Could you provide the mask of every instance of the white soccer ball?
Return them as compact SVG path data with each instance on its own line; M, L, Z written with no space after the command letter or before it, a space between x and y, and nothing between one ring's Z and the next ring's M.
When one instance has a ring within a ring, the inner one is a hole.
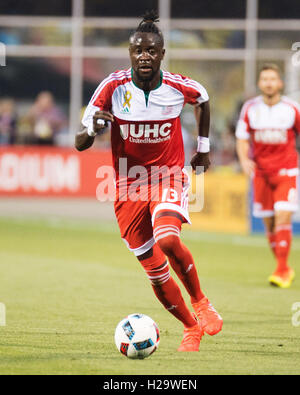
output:
M130 315L125 318L117 325L115 333L115 343L118 349L121 353L129 358L136 359L143 359L154 353L158 346L160 341L160 336L158 327L154 321L147 315L135 313Z

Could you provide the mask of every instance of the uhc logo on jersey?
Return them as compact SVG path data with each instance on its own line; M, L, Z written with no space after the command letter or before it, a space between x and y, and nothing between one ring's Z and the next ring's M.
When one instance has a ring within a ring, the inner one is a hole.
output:
M288 131L285 129L267 129L265 130L255 130L255 142L259 143L268 144L286 144L288 140Z
M120 125L120 133L123 139L127 140L129 136L129 142L140 143L156 143L168 140L170 139L171 129L172 123L165 123L161 124L151 124L153 125L147 124L126 124Z

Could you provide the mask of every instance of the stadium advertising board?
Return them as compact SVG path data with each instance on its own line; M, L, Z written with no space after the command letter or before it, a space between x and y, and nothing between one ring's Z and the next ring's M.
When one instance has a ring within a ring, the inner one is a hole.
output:
M90 150L89 152L77 153L74 149L45 147L17 147L11 148L4 147L0 149L0 196L31 196L64 197L95 197L97 186L100 180L95 177L99 166L111 164L111 155L109 151Z
M241 174L216 172L216 173L209 172L205 174L204 183L205 187L204 200L204 209L199 213L192 213L191 218L194 228L199 230L246 234L249 230L248 220L247 191L248 184L245 176Z
M109 190L102 190L99 186L102 177L99 168L112 165L111 151L93 149L80 153L70 148L35 147L0 147L0 196L57 197L96 197L100 200L113 199L113 191L111 197L108 196ZM246 177L240 174L207 172L204 178L205 191L204 198L204 209L199 212L192 212L191 217L193 228L205 231L214 231L245 234L249 232L263 232L263 225L261 219L255 219L251 214L248 222L249 215L252 211L252 193L248 194L248 182ZM300 234L300 211L294 216L294 231Z

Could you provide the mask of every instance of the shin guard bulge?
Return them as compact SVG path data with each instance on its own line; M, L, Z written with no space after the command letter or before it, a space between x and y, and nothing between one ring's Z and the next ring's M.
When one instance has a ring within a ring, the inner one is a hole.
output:
M288 268L288 259L290 251L292 239L292 226L291 224L287 224L285 225L281 225L276 227L276 250L275 250L277 261L277 272L284 272L289 269Z
M154 237L160 248L167 256L172 267L182 282L190 296L192 303L197 303L204 298L204 294L202 293L198 276L193 257L191 253L185 245L180 241L180 234L182 222L179 216L164 215L163 210L156 218L154 222Z

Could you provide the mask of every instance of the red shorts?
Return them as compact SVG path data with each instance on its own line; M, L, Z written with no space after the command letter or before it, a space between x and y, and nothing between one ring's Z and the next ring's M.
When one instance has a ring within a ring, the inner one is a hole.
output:
M274 216L275 211L287 211L294 212L298 211L298 173L297 169L293 169L289 170L283 169L276 175L255 175L253 183L254 185L254 197L253 216L260 218L270 217Z
M124 198L125 194L120 192L120 188L117 187L117 198L115 202L115 212L122 237L130 251L132 251L137 256L141 255L148 251L155 243L153 235L153 226L155 217L158 212L162 210L173 211L178 212L184 219L184 221L190 223L188 208L188 191L190 183L188 175L183 168L179 177L175 180L166 185L162 180L154 185L147 185L144 190L146 193L135 194L137 188L132 188L128 185L127 199Z

